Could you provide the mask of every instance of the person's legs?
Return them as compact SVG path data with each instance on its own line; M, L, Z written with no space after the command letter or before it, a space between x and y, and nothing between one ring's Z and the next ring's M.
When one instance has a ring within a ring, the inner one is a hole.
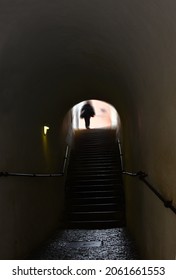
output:
M88 130L89 129L90 123L90 117L85 117L85 126Z

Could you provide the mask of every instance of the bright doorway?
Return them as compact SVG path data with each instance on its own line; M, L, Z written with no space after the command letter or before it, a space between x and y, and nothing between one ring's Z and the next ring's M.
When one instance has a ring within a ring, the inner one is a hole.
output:
M90 127L91 129L96 128L116 128L120 126L120 119L118 114L116 110L113 106L108 103L98 100L88 100L90 101L92 106L94 107L95 115L90 121ZM85 129L84 119L80 119L80 114L82 106L87 102L87 100L82 102L81 102L74 106L72 110L72 115L73 119L72 123L73 125L73 129Z

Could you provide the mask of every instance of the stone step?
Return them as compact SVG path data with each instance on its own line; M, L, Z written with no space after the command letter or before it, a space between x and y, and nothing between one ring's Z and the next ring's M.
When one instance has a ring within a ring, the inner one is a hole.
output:
M90 178L86 179L76 178L72 178L72 179L67 182L69 182L73 185L71 186L80 185L87 185L94 184L101 185L106 183L109 184L119 185L121 182L121 178L116 178L110 179L112 178L105 179L107 178L101 179L102 178L94 179L88 179Z
M81 204L81 205L84 204L92 204L99 203L97 204L108 203L124 203L124 198L120 196L118 197L112 196L104 197L95 196L91 197L69 197L68 200L68 206L71 205L78 204L76 205Z
M69 218L74 221L88 221L103 220L122 219L124 219L124 215L123 211L94 211L90 212L86 211L87 212L70 212Z
M98 157L93 159L89 157L88 156L85 160L85 158L83 158L75 157L70 159L70 163L71 165L73 164L82 162L86 164L88 161L89 165L91 162L92 164L96 163L107 164L105 165L111 164L117 166L115 165L120 165L121 161L120 162L120 158L116 157L112 158L114 157L106 158L106 159L103 157Z
M95 191L97 190L93 191L77 191L71 190L70 195L73 198L82 198L86 197L88 198L95 197L113 197L111 196L117 197L118 195L121 196L122 194L122 192L119 192L115 190L107 190Z
M121 184L120 184L116 186L113 184L109 184L95 185L91 184L89 185L77 185L70 187L70 191L104 191L104 190L108 191L108 190L112 191L121 192L119 193L123 192L123 188Z
M79 181L77 182L84 181L82 182L87 181L95 181L99 180L104 181L105 179L107 183L107 180L111 180L118 181L120 182L118 174L114 173L105 173L107 174L101 173L97 173L99 174L95 173L91 174L91 173L86 174L80 173L81 174L77 173L73 172L75 173L69 173L69 177L72 182Z
M90 161L85 162L83 161L75 161L71 164L73 167L72 169L71 166L68 168L68 173L75 169L78 170L85 170L85 169L89 171L97 171L97 172L102 169L113 169L118 171L116 172L120 172L121 170L121 165L119 164L115 161L110 161L106 162L102 161L99 162L99 161L94 162Z
M119 174L120 176L121 172L121 168L120 167L119 169L117 164L115 165L104 163L103 165L103 163L99 165L93 166L92 162L91 164L75 165L67 172L77 172L84 173L82 172L93 173L104 173L115 172Z
M84 212L101 211L116 211L121 209L122 208L122 204L112 203L104 203L102 204L91 204L71 205L70 210L70 211L79 212Z
M91 160L95 161L96 159L97 161L104 160L105 162L106 158L108 160L116 160L117 155L108 153L107 154L103 153L99 154L93 153L89 153L85 154L77 154L76 160L86 160L84 161L89 160L89 161Z
M80 169L80 170L77 168L74 169L69 171L68 174L73 177L79 177L77 176L83 177L87 177L91 178L93 176L98 177L96 176L105 177L111 177L109 176L117 177L121 176L121 171L111 170L103 170L101 169L97 170L91 169L93 170L84 169Z

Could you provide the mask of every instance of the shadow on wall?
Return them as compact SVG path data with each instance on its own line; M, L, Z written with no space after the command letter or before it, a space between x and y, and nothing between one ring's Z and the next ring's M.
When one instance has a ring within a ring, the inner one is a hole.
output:
M105 102L98 100L90 100L91 104L94 108L95 114L95 116L91 118L90 123L90 128L117 128L117 130L120 126L120 119L116 110L113 106ZM85 129L85 124L84 119L80 119L81 107L88 101L84 101L79 103L72 108L72 115L73 119L72 123L73 125L73 129Z

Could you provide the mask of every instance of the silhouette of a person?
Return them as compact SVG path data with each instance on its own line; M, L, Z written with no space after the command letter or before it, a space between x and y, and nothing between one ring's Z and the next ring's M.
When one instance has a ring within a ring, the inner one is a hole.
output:
M83 118L84 118L85 122L85 126L88 130L89 129L90 123L90 118L95 116L95 112L93 106L92 106L90 101L87 101L86 104L85 103L81 109L81 112L80 117Z

